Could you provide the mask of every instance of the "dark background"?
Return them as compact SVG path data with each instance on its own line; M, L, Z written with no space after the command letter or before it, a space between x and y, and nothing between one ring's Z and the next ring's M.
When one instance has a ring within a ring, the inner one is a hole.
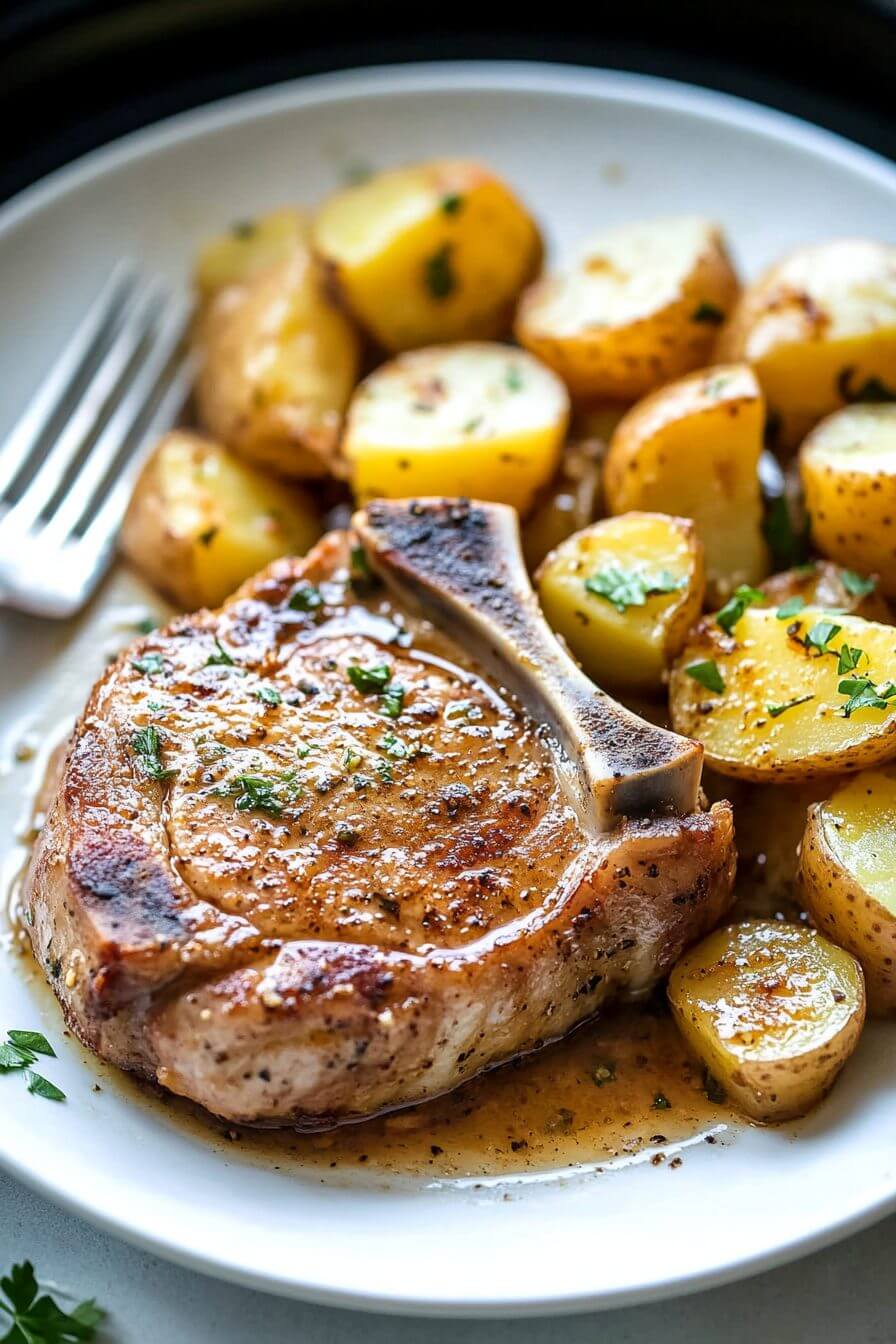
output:
M166 115L235 92L313 72L386 62L464 57L546 59L635 70L682 79L739 94L807 117L896 158L896 0L613 0L548 0L543 8L463 0L440 6L428 0L175 0L0 0L0 113L7 150L0 168L0 199L87 150Z

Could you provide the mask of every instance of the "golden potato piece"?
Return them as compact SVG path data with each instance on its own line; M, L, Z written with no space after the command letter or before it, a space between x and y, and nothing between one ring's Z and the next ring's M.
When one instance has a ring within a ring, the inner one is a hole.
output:
M896 628L809 606L792 615L788 610L748 606L727 634L715 617L707 617L695 628L672 672L670 682L670 707L675 730L703 742L709 764L722 773L757 781L794 782L869 766L896 757L896 687L886 676L896 665Z
M239 584L279 556L303 553L317 540L321 530L317 507L301 489L278 482L232 456L222 446L187 431L175 430L163 437L142 471L128 509L121 536L122 551L160 592L184 609L219 605Z
M766 600L761 604L780 608L789 603L795 615L800 610L799 603L852 613L868 620L891 624L893 615L889 604L879 590L877 576L864 574L821 560L815 560L771 576L758 585Z
M715 356L719 361L745 360L755 368L776 428L775 443L793 449L820 418L851 401L884 400L896 390L896 247L865 240L845 239L802 247L769 268L756 282L745 289L720 335Z
M554 476L568 421L568 397L561 381L523 351L495 343L471 342L407 352L381 366L363 382L351 400L342 448L359 503L378 497L397 498L419 495L457 495L512 504L522 513L530 509L538 490Z
M827 1093L858 1042L865 1015L865 992L861 968L854 958L810 928L774 922L750 921L716 930L683 957L669 977L668 996L675 1020L687 1043L740 1110L757 1121L771 1124L805 1115Z
M284 208L233 225L230 230L206 241L199 250L194 271L194 283L201 301L205 303L219 291L229 285L242 284L301 250L310 237L310 221L306 212L293 208Z
M522 548L527 567L533 573L549 552L574 533L586 526L599 514L601 497L601 460L607 446L598 440L590 439L566 445L563 450L557 474L541 491L530 515L521 529Z
M519 342L559 373L576 399L634 400L664 383L709 362L719 326L733 305L739 286L720 233L712 223L693 216L630 224L595 235L582 245L568 269L535 282L522 296L514 328Z
M811 808L801 850L801 874L804 903L813 920L824 933L858 958L864 970L870 1010L880 1016L896 1015L896 789L896 771L865 771L845 782L830 798Z
M351 323L328 299L309 251L302 249L241 286L223 289L208 307L200 329L202 363L196 387L196 406L202 427L246 460L269 468L286 477L309 478L324 476L334 470L342 416L357 378L360 354L358 337Z
M536 576L539 597L548 623L562 636L587 673L601 686L615 686L643 691L658 690L669 662L680 649L702 608L704 581L702 548L691 521L662 514L632 513L602 520L567 539L545 559Z
M314 223L313 242L346 306L381 346L393 352L449 341L496 338L509 332L514 302L523 286L538 272L541 258L541 237L531 216L503 182L480 164L461 160L442 160L382 173L336 194L323 204Z
M863 572L877 572L882 591L896 597L896 405L856 405L831 414L807 437L800 451L800 470L814 541L819 550L831 559Z
M636 405L620 422L612 438L604 466L605 501L610 513L619 514L633 510L664 511L693 519L705 548L708 600L716 604L741 583L754 584L768 571L768 555L761 529L761 497L758 473L764 418L764 402L756 378L746 364L707 369L664 387Z

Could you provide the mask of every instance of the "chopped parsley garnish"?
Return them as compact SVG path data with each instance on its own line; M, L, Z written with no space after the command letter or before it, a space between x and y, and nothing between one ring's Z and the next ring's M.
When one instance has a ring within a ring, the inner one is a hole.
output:
M362 546L358 545L352 548L350 554L350 572L349 581L354 591L360 596L364 596L377 585L378 581L371 568L366 552Z
M349 772L354 772L362 762L362 755L351 745L344 749L342 760L342 765L343 769Z
M424 278L426 287L431 297L437 300L447 299L457 288L457 281L451 257L452 247L451 243L445 243L424 262Z
M319 610L324 604L324 600L319 588L309 583L305 582L298 585L290 597L288 603L290 609L306 612L313 612Z
M774 568L780 570L792 568L799 565L807 559L809 546L809 526L808 519L802 532L795 531L789 507L785 497L781 494L769 502L763 524L763 531L772 554Z
M841 647L839 653L838 669L838 674L842 676L856 669L860 661L865 655L864 650L856 647L852 647L844 643Z
M394 719L399 717L403 708L405 696L405 688L397 683L391 683L382 694L380 702L381 711L387 717Z
M896 686L891 682L876 687L869 677L857 677L841 680L838 685L838 693L849 697L842 710L842 716L848 718L856 711L867 708L882 709L895 708L889 703L896 694Z
M0 1300L0 1311L11 1320L11 1328L3 1338L5 1344L74 1344L95 1339L97 1327L105 1317L105 1312L91 1299L81 1302L70 1312L64 1311L48 1293L41 1294L31 1261L13 1265L8 1274L0 1278L0 1286L3 1296Z
M0 1043L0 1073L22 1071L29 1092L46 1100L65 1101L65 1093L54 1084L32 1069L39 1055L56 1059L55 1051L42 1033L23 1030L8 1030L6 1042Z
M523 375L521 369L516 365L510 364L507 368L505 376L505 385L508 391L515 392L521 391L524 385Z
M55 1058L56 1052L43 1034L33 1031L11 1029L7 1033L8 1040L18 1049L37 1055L42 1055Z
M198 541L205 547L209 547L221 529L217 526L211 526L198 535Z
M693 679L708 690L721 694L725 688L723 677L715 661L710 659L691 663L685 668L685 672Z
M456 214L461 210L464 199L462 195L458 193L449 193L442 197L441 204L442 212L450 216Z
M896 401L896 391L879 378L873 375L867 378L865 382L856 388L851 385L855 371L854 366L848 366L842 370L837 380L838 391L844 401L850 403L862 402L867 403Z
M670 1109L672 1104L662 1092L657 1092L652 1103L651 1109L661 1110Z
M844 569L839 572L844 587L850 595L859 598L867 596L876 589L877 581L875 577L865 577L851 570Z
M162 781L172 778L176 773L175 769L165 769L161 756L161 737L156 726L149 725L133 732L131 739L131 746L148 777L154 780Z
M759 590L748 585L740 585L716 615L716 622L727 634L731 634L734 626L740 619L748 607L753 604L764 600L764 594Z
M645 605L648 597L677 591L686 585L686 576L679 579L664 570L657 575L651 577L633 570L626 570L610 565L583 581L586 591L611 603L619 613L624 613L629 607Z
M255 689L255 697L267 706L279 706L282 702L282 697L280 692L275 687L264 684Z
M276 817L280 816L284 808L294 802L301 792L301 786L298 782L294 771L287 771L273 777L249 774L238 775L227 790L235 799L235 806L238 811L261 811Z
M223 647L216 636L214 642L215 649L206 659L205 666L235 666L234 660L228 652Z
M413 748L399 738L390 730L380 739L378 746L386 755L396 760L403 760L413 755Z
M375 664L364 666L353 664L348 667L347 672L348 679L359 692L365 694L385 691L392 677L391 668L386 664Z
M725 315L723 311L715 305L709 302L705 301L700 303L691 316L691 320L695 322L718 325L724 322Z
M610 1062L603 1062L596 1065L592 1071L591 1076L593 1082L596 1086L601 1087L605 1085L616 1081L616 1077L615 1064Z
M828 620L824 619L817 622L807 634L804 643L807 650L813 648L817 650L819 656L827 652L827 644L841 631L842 627Z
M814 694L807 694L784 703L775 705L770 704L766 706L766 710L770 717L774 718L778 717L787 711L797 706L808 702L814 699Z
M150 677L164 673L164 659L162 655L158 653L148 653L138 658L131 660L131 665L137 670L143 674Z
M471 700L461 700L448 704L444 711L444 717L450 721L462 718L470 722L481 720L484 716L482 708Z
M49 1080L32 1070L26 1069L25 1074L28 1093L53 1101L62 1101L66 1099L65 1093Z
M806 605L805 599L799 595L795 595L784 602L776 611L776 619L781 620L786 620L798 614Z
M390 784L394 782L394 777L391 764L388 760L381 759L376 762L375 767L378 775L383 783Z
M152 617L146 617L136 622L134 628L140 633L146 635L152 633L157 627L157 623Z

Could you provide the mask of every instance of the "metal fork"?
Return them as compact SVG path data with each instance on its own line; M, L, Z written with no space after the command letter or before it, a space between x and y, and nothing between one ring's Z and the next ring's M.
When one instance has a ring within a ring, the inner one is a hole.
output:
M187 397L193 374L192 360L180 350L191 307L184 297L171 297L159 283L142 281L131 262L117 264L81 321L67 347L0 448L0 603L43 616L66 617L81 607L94 590L113 556L116 537L137 473L154 439L174 422Z

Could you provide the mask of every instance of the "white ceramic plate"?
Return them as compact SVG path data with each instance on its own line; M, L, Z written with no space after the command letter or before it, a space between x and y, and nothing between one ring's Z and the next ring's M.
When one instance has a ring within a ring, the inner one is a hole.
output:
M721 1144L690 1148L680 1169L642 1163L618 1171L484 1189L435 1188L411 1181L385 1190L359 1180L335 1185L258 1166L165 1122L156 1110L133 1104L63 1035L54 1002L25 978L13 955L0 955L0 1028L42 1026L61 1051L46 1071L69 1093L65 1106L30 1098L15 1077L0 1078L0 1157L10 1171L74 1211L173 1259L249 1284L322 1302L415 1313L526 1314L630 1303L721 1282L794 1256L873 1220L896 1205L896 1078L891 1067L893 1035L872 1027L831 1100L795 1131L740 1131ZM785 117L715 94L644 78L556 67L472 64L388 69L316 78L188 114L89 157L24 194L0 213L3 321L0 325L1 419L11 422L115 258L128 254L179 282L199 238L225 223L287 200L319 198L360 161L376 166L473 150L504 173L534 206L558 251L598 225L664 213L701 212L721 219L747 274L794 243L855 232L896 241L896 169L867 152ZM73 658L58 662L71 630L7 616L0 623L5 779L2 836L12 837L27 789L28 767L11 763L22 735L83 696L112 633L85 635Z

